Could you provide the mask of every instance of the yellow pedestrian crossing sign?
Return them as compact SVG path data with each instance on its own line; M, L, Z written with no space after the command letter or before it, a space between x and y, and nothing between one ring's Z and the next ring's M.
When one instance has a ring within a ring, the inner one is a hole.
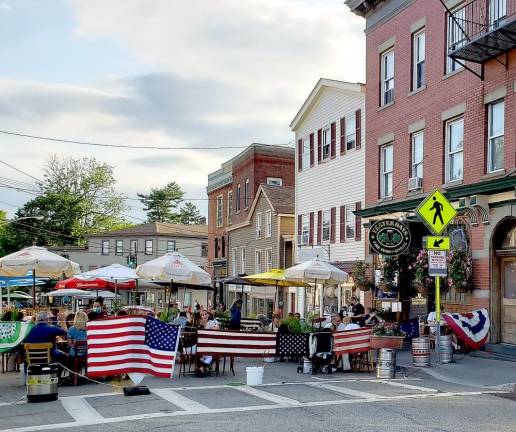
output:
M424 222L431 231L437 235L440 235L457 214L457 212L451 204L439 190L435 190L432 194L427 197L416 209L416 213L420 219Z
M450 237L428 236L426 238L425 236L426 242L426 249L431 250L442 250L446 251L450 250Z

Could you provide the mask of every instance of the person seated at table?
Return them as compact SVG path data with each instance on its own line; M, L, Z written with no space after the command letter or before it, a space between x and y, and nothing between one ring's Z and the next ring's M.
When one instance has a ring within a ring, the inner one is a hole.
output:
M281 324L280 319L280 315L278 314L274 314L272 318L272 320L270 324L268 325L267 330L269 332L277 333L279 328Z
M73 325L69 328L68 333L68 342L70 347L69 356L74 357L76 354L75 346L75 342L80 341L86 341L86 326L88 321L88 317L86 313L82 311L76 313L74 318Z
M65 320L66 330L68 331L73 325L74 320L75 316L75 313L70 313L66 316Z
M242 303L243 305L242 299L238 298L240 299L236 299L230 309L230 316L229 329L232 330L240 330L241 320L241 315Z
M373 326L383 322L383 319L378 316L378 312L376 308L369 308L367 313L364 318L365 318L365 325L368 326Z
M296 313L295 312L294 317L297 321L300 321L301 320L301 316L300 313Z
M324 326L325 329L329 329L334 333L338 331L344 331L345 329L345 324L342 323L342 318L340 314L333 314L331 318L331 322L329 323Z
M360 326L357 324L352 322L352 318L348 316L347 316L342 319L342 323L344 326L344 331L359 329L360 329Z
M50 308L49 319L49 323L53 325L57 325L58 321L59 313L60 313L58 308L52 308L51 310Z
M181 311L180 313L179 311L179 316L172 320L172 324L177 325L179 325L182 329L187 326L188 322L187 315L185 311Z
M201 327L200 322L201 317L199 313L195 313L195 312L191 314L190 315L190 319L188 323L188 326L196 329Z
M218 330L220 329L218 321L214 319L213 315L204 309L200 314L200 328L211 330ZM198 367L196 371L196 376L205 376L206 372L207 374L213 362L213 356L200 356L198 363Z
M88 313L88 319L91 321L100 319L107 318L107 313L105 309L103 309L103 299L102 297L98 297L93 304L92 308Z
M31 330L25 339L23 343L52 343L51 356L53 361L63 364L66 364L67 354L61 351L56 349L56 338L59 336L66 336L66 331L59 327L49 324L49 314L45 310L36 314L36 325Z

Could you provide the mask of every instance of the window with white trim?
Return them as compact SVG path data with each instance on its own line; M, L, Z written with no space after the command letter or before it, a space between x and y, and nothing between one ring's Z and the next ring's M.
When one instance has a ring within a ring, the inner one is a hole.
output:
M223 224L223 195L219 195L217 198L216 215L216 221L217 227L221 227Z
M201 256L203 257L207 257L208 255L208 244L206 243L202 243L201 246Z
M301 244L306 246L309 242L309 215L302 215L302 223L301 234L302 238L301 239Z
M241 185L239 184L237 185L236 198L236 213L239 213L241 209Z
M345 120L346 124L346 150L348 151L354 149L356 146L356 115L348 115Z
M241 261L240 262L240 270L241 274L247 273L246 272L246 249L245 247L241 247L241 251L240 257Z
M447 121L446 126L446 181L449 182L461 180L463 179L463 145L464 123L464 118L455 119L455 120Z
M423 178L423 170L424 148L424 132L420 131L411 135L411 177L418 177Z
M102 240L102 245L101 254L104 255L109 255L110 249L110 244L109 240Z
M167 253L175 252L176 250L176 241L174 240L167 240Z
M465 6L456 10L450 15L448 15L447 42L448 50L452 51L461 47L466 43L467 39L464 31L467 27L467 23L465 19L466 12L465 11ZM448 74L461 69L464 67L461 63L451 58L447 54L446 67L446 73Z
M131 255L136 255L138 251L138 240L131 240L130 243L130 251Z
M277 186L282 186L282 178L272 177L267 177L266 183L268 184L266 185Z
M325 241L329 241L330 239L330 212L331 211L327 210L322 212L322 240Z
M302 165L303 169L309 168L310 166L310 142L309 137L306 137L303 141L303 146Z
M250 191L250 186L249 179L246 179L244 189L244 205L246 209L249 207Z
M322 159L326 159L330 157L331 137L331 133L330 128L329 128L322 130Z
M145 255L153 255L153 240L145 240Z
M394 48L388 51L381 54L381 91L380 106L386 105L394 101Z
M233 191L231 190L232 191L228 191L227 198L227 224L230 225L232 224L233 203Z
M272 270L273 265L272 260L272 249L266 249L265 252L266 270L268 273L268 271Z
M267 210L265 214L266 218L265 217L266 230L265 237L268 238L272 236L272 212L271 210Z
M256 214L256 239L261 239L262 237L262 213L260 212Z
M412 75L413 79L412 88L413 91L422 88L425 84L425 42L426 36L424 30L421 30L413 34L413 71Z
M391 197L393 190L393 145L392 144L381 147L380 152L380 197L382 198Z
M507 15L507 0L489 0L489 20L490 30L493 30L499 27L504 20Z
M353 212L353 208L350 206L345 206L345 220L346 238L347 240L356 238L355 237L355 216Z
M504 168L504 101L502 100L489 104L488 109L488 172L495 172Z
M237 250L236 248L232 248L231 253L231 276L237 276Z
M262 255L261 250L255 250L255 273L261 273L262 271L262 265L261 261L262 259Z
M122 256L123 254L123 240L116 240L115 245L115 255Z

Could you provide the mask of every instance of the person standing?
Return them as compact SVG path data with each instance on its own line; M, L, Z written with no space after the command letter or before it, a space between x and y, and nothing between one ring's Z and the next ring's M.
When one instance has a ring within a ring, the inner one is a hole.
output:
M242 300L240 299L236 299L230 309L230 318L229 329L232 330L240 330L241 320L241 316Z
M356 296L352 296L350 300L352 316L352 322L359 325L360 327L364 326L365 322L365 310L363 305L359 302L357 297Z

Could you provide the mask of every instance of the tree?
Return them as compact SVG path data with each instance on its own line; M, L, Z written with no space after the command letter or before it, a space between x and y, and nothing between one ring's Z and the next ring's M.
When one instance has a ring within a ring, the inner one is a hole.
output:
M147 213L148 222L160 222L177 223L180 219L180 215L177 211L177 209L182 200L184 193L176 182L172 181L162 188L152 188L150 192L147 194L138 193L137 195L145 206L144 209Z
M181 224L201 224L203 219L198 209L194 204L190 202L186 202L184 206L180 210L179 216L179 220Z

